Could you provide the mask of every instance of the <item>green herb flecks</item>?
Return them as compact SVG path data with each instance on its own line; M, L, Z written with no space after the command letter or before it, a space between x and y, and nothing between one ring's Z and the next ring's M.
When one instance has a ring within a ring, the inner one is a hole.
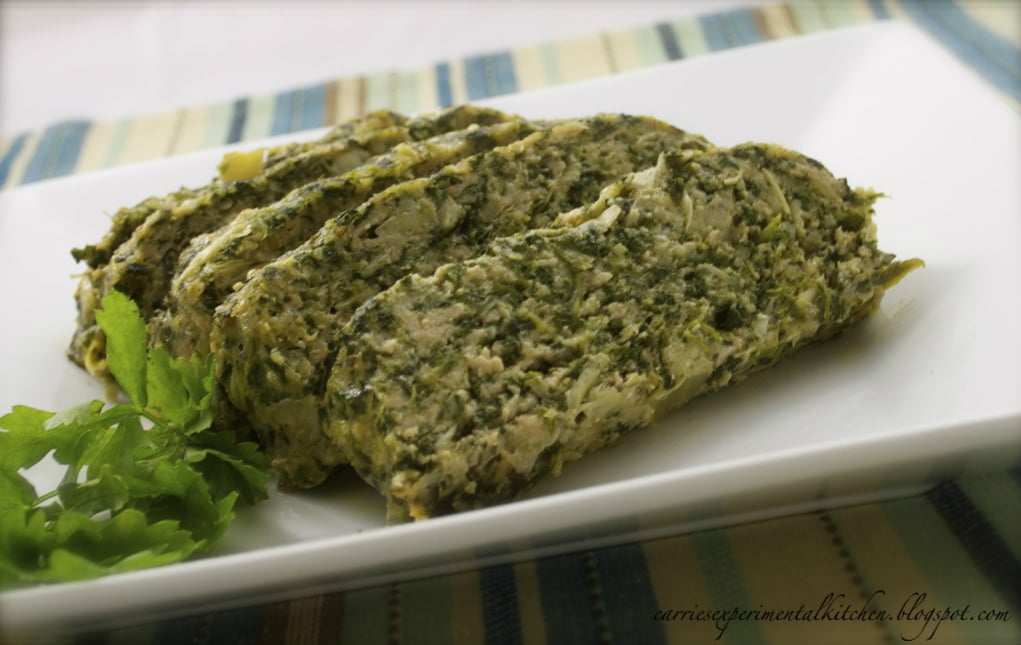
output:
M158 347L147 351L145 328L135 303L116 290L106 296L96 317L107 337L109 368L130 402L112 405L96 400L55 413L18 405L0 419L0 588L83 579L176 562L206 550L221 537L232 520L238 498L250 503L266 499L268 461L254 443L238 442L233 431L212 428L211 402L214 380L212 358L175 359ZM66 470L55 490L38 492L23 472L49 456Z

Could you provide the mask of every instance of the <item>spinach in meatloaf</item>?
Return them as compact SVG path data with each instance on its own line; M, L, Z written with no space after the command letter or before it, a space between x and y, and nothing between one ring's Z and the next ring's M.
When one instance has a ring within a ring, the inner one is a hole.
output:
M328 221L308 242L252 273L248 281L217 310L211 334L211 348L216 356L218 376L230 401L238 407L260 434L284 486L307 487L319 484L343 458L337 447L324 440L319 419L319 397L336 347L334 335L361 303L408 273L429 273L445 262L477 256L493 238L549 225L558 214L596 199L601 189L631 171L651 166L664 151L709 146L704 139L645 116L602 115L591 118L561 123L512 144L449 166L432 176L392 186L357 208Z
M885 290L919 262L899 262L877 248L871 209L875 194L850 188L812 160L772 145L744 145L725 151L669 153L654 167L607 188L598 202L562 216L557 226L494 240L482 256L444 265L429 276L409 275L365 302L334 340L336 354L321 403L328 439L341 449L359 474L387 497L389 519L422 518L489 505L515 497L542 476L559 473L563 464L612 442L625 433L650 424L664 410L737 381L810 343L830 336L875 310Z
M93 315L103 296L115 289L126 294L137 303L144 318L149 319L166 296L181 253L195 237L216 229L229 221L242 210L276 201L294 189L318 179L344 173L401 143L430 137L451 130L461 129L473 123L498 123L512 118L498 111L461 105L435 115L429 115L381 128L372 128L373 123L387 120L382 116L366 122L346 138L337 138L294 155L285 155L263 172L248 179L217 183L172 206L154 209L114 251L108 262L86 271L81 277L76 295L78 307L78 325L68 352L69 357L96 376L109 379L105 361L105 339Z
M149 327L151 337L176 356L209 353L208 337L214 310L251 269L258 268L305 241L328 219L360 204L376 193L393 184L433 173L447 165L472 155L518 140L536 131L538 126L523 120L515 120L484 127L471 126L414 143L402 144L345 174L316 181L292 192L282 200L268 206L244 210L218 230L195 238L182 254L163 309L155 315Z

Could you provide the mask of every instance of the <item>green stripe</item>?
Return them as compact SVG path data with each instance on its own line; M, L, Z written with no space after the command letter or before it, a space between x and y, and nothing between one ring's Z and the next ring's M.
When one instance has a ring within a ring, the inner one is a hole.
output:
M790 9L794 18L795 24L800 32L810 32L823 30L829 28L817 5L811 2L794 2L787 5Z
M420 74L416 71L403 71L397 73L395 78L396 84L396 101L393 109L400 113L410 114L415 113L424 108L419 103L419 82Z
M340 642L370 645L386 645L389 641L389 610L388 603L390 586L386 585L348 592L345 596L344 615L350 619L344 621Z
M969 605L975 609L1006 609L1000 597L970 559L959 542L931 504L923 496L888 502L880 506L886 518L901 539L905 548L931 585L928 589L918 589L918 593L930 593L927 606L932 607L938 602L940 611L945 606L960 608ZM988 627L982 622L958 621L953 624L967 638L967 642L981 643ZM913 636L912 629L922 629L916 622L899 620L894 615L895 628ZM890 608L896 614L900 606ZM941 598L932 599L933 592Z
M389 87L389 73L385 72L379 72L367 76L365 80L365 104L367 110L385 109L392 109Z
M685 18L672 23L678 39L680 48L683 56L688 57L704 54L709 52L709 46L706 40L705 34L698 19L696 18Z
M653 26L640 27L633 30L633 36L637 45L639 55L643 65L647 66L659 64L667 61L668 57L661 44L661 38L659 34ZM686 55L683 39L679 35L675 33L675 39L678 43L681 54Z
M563 81L560 74L556 51L552 43L544 43L539 46L540 58L542 62L542 67L546 78L547 86L560 85Z
M1002 538L1015 557L1021 561L1021 512L1005 513L1003 509L1021 509L1021 489L1007 473L992 473L987 475L964 478L958 481L960 487Z
M978 508L974 506L955 481L947 481L929 491L925 496L942 518L974 563L1009 606L1021 608L1021 563L1014 557L1004 540L989 523Z
M746 610L755 609L746 591L741 572L725 530L714 530L692 534L691 539L695 549L704 581L716 608L723 610ZM758 624L751 620L733 620L727 626L721 641L746 644L763 644L767 642Z
M218 103L212 105L207 108L207 116L202 138L202 147L207 148L222 145L226 142L231 121L232 113L232 103Z
M437 576L420 580L402 583L400 599L401 608L400 621L401 643L405 645L424 645L430 643L447 643L452 641L452 629L456 623L456 618L451 606L451 594L450 576Z
M275 97L270 95L252 97L248 102L247 115L242 132L241 141L249 141L263 138L270 136L272 127Z
M830 26L837 27L842 27L856 24L860 21L853 8L856 0L841 0L837 2L822 2L820 6L822 14L825 20Z
M102 167L106 168L119 165L119 158L125 146L128 131L131 123L131 119L123 119L118 121L113 132L106 154L103 161Z

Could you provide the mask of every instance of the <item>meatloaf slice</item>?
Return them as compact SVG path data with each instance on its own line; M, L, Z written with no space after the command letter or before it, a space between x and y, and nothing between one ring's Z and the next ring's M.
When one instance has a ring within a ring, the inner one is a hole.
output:
M325 432L365 480L386 496L390 520L419 519L511 500L542 476L559 473L563 464L617 440L623 434L652 423L664 410L735 382L808 344L831 336L875 310L886 289L918 262L899 262L877 248L872 215L873 192L853 190L811 159L771 145L744 145L725 151L669 153L657 165L606 189L599 201L562 217L555 227L515 234L492 242L483 256L445 265L428 276L408 275L364 303L334 339L336 354L322 401Z
M528 121L514 120L483 127L471 126L412 143L403 143L344 174L309 183L272 205L244 210L217 231L196 237L182 254L164 306L150 324L150 335L175 355L205 354L209 352L208 338L214 310L250 270L260 267L307 240L326 220L360 204L376 193L393 184L434 173L443 167L464 158L521 139L538 129Z
M675 149L708 147L706 140L650 118L612 114L555 124L511 145L469 158L428 177L392 186L356 208L328 221L309 241L260 269L216 311L210 342L217 359L218 377L230 401L241 410L261 436L285 487L310 487L322 482L334 466L344 460L337 447L323 440L319 412L319 398L337 347L334 335L362 302L411 272L427 274L448 261L476 256L495 237L549 225L558 214L596 199L601 188L636 169L652 166L661 153Z
M294 189L320 178L344 173L399 144L416 138L433 136L447 130L463 128L472 123L490 123L508 120L509 116L494 110L461 105L436 115L428 115L396 125L372 129L370 121L346 138L337 139L281 159L262 173L248 179L225 183L219 182L189 198L165 208L155 208L131 233L130 237L118 246L107 263L86 271L81 278L77 292L78 324L68 352L69 357L96 376L109 379L105 361L105 339L93 313L104 295L115 289L131 297L147 320L159 308L167 293L181 253L194 237L218 228L244 209L274 202Z
M99 242L72 250L73 257L78 261L84 261L89 268L96 268L107 263L115 250L124 242L128 240L136 228L144 222L147 217L157 210L174 209L189 200L201 199L205 194L221 189L223 182L219 176L208 184L194 188L183 187L166 195L149 197L135 206L121 208L113 214L111 228ZM407 121L407 117L383 109L337 125L321 138L310 142L294 143L274 147L264 151L265 155L262 165L265 171L287 160L312 149L372 131L400 125Z

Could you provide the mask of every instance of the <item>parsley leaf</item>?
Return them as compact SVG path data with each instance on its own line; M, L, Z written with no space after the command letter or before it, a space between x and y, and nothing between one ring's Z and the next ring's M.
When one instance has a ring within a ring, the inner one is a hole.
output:
M144 321L140 317L137 305L123 294L119 294L111 298L103 298L101 309L96 311L96 319L106 335L108 367L120 386L133 404L138 407L144 407L146 403L146 353L147 341Z
M104 298L97 318L107 337L107 364L131 403L109 405L96 399L55 413L18 405L0 419L0 588L89 578L180 561L212 546L230 526L238 498L250 503L266 499L268 460L255 443L240 441L233 431L213 427L214 374L212 357L184 359L173 358L162 348L147 349L145 326L133 301L115 290ZM56 489L39 493L23 473L48 456L65 470Z

